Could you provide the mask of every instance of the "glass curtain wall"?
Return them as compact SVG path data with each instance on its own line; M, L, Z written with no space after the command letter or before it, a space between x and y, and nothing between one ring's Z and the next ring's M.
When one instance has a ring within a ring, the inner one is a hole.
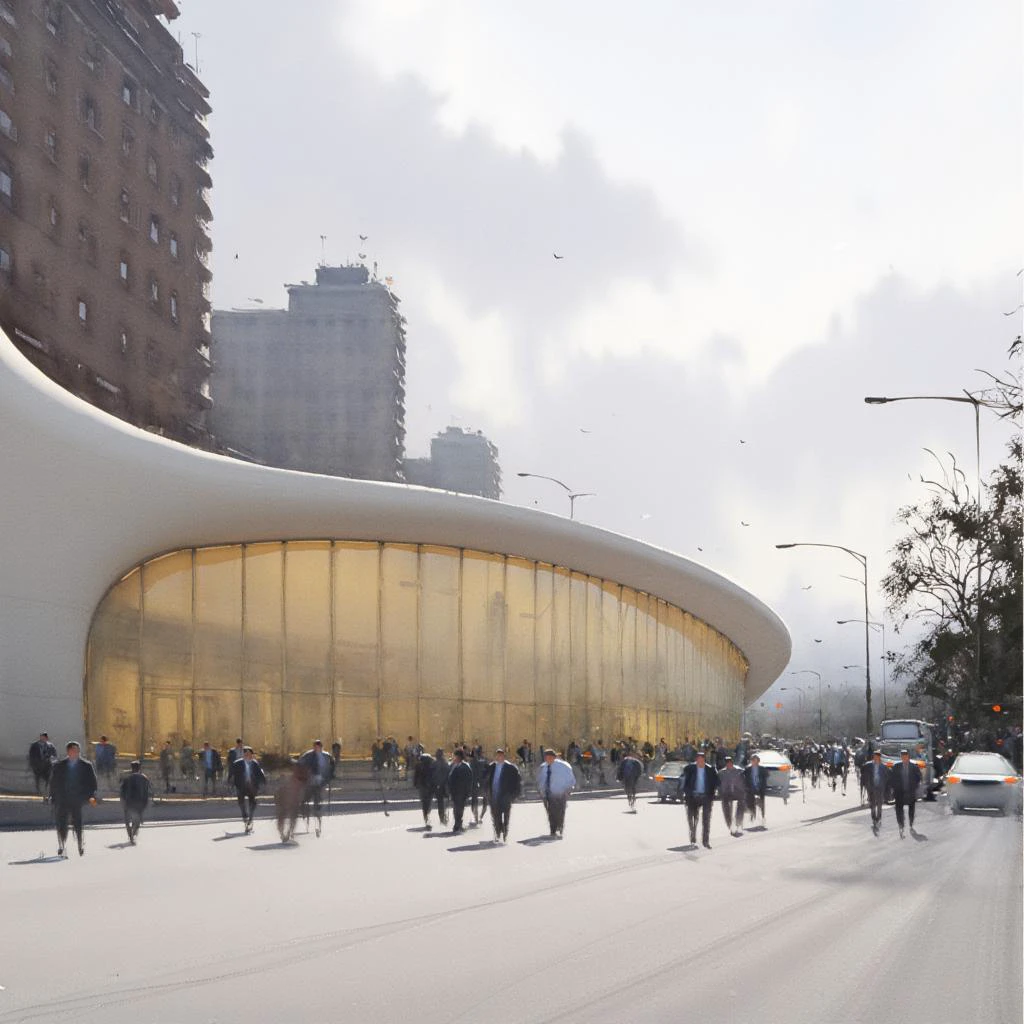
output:
M570 739L677 741L702 735L736 738L748 663L730 640L684 611L646 593L562 567L499 554L424 545L335 541L297 541L233 545L177 551L143 563L111 588L94 615L87 656L85 711L88 735L108 734L122 752L155 754L167 742L230 746L238 734L260 752L293 753L308 748L314 738L342 742L344 756L365 757L377 736L415 737L428 748L464 742L516 746L523 740L564 749Z

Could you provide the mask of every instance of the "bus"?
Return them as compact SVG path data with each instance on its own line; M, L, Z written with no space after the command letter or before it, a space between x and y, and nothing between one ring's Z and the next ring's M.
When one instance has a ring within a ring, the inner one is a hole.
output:
M880 725L878 736L878 748L881 752L883 762L891 768L901 760L900 751L904 749L908 750L911 758L921 770L922 781L917 794L918 799L934 800L936 791L942 784L936 778L935 767L935 727L925 721L908 719L884 720Z

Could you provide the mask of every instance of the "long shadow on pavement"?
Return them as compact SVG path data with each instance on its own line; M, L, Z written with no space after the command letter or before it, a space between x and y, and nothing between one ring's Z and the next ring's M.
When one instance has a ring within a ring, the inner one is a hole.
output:
M918 832L911 828L910 830L910 834L913 839L918 842L923 842L928 841L928 836L922 833Z
M801 825L811 825L831 820L843 816L859 812L867 809L867 805L859 805L851 807L825 815L814 818L801 821Z
M118 850L130 848L135 844L126 841L120 843L112 844L107 846L107 849Z
M696 844L686 844L686 845L669 848L669 852L674 852L689 853L698 851L700 847Z
M422 838L426 839L441 838L452 838L462 834L450 830L449 831L424 833Z
M448 848L448 852L470 852L496 849L502 845L494 840L481 840L479 843Z
M426 833L432 831L432 829L426 826L419 826L406 829L407 833Z
M538 836L517 841L519 845L530 846L528 847L540 846L559 841L557 837L549 835L540 835Z
M46 857L39 857L28 860L8 862L9 866L21 866L37 864L46 864L63 862L66 858L55 855Z
M212 841L219 842L231 839L244 837L247 833L243 832L241 833L226 833L222 836L213 837Z
M300 848L298 842L277 842L275 843L261 844L247 847L248 850L255 851L288 850Z

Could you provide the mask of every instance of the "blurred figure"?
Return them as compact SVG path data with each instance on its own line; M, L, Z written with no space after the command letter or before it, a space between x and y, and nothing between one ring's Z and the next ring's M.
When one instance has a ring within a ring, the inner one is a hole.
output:
M210 742L204 742L199 757L200 767L203 773L203 790L202 794L204 798L209 794L215 794L217 781L221 775L222 767L221 755L217 749L211 747Z
M434 757L422 751L417 760L413 775L413 784L419 794L425 829L429 830L433 829L430 820L430 812L432 800L432 778L434 766Z
M708 762L704 751L697 751L695 763L686 765L680 778L680 791L686 806L690 843L696 844L696 831L699 817L702 825L702 845L710 850L709 838L714 796L718 786L718 775L716 769Z
M453 814L453 833L464 833L463 820L466 803L469 799L473 789L473 771L470 765L466 762L464 753L462 749L456 749L453 754L453 762L448 773L447 787L451 797Z
M576 784L576 778L571 766L565 761L557 757L554 750L547 748L544 752L544 763L538 770L536 781L537 787L543 799L548 818L551 837L563 838L567 801Z
M910 828L913 833L917 792L922 780L922 774L918 765L910 759L909 751L904 749L900 751L901 762L893 767L889 772L889 787L893 797L900 838L905 838L905 808L907 813Z
M174 758L171 741L167 740L164 747L161 751L159 757L159 772L165 787L165 793L171 793L171 779L173 771Z
M94 763L98 777L104 780L107 784L112 786L116 772L116 747L108 741L108 736L101 735L99 742L95 744Z
M871 761L864 765L861 771L861 782L863 790L866 791L871 810L872 831L875 835L879 835L882 816L882 811L888 788L888 770L882 762L880 750L874 750Z
M735 766L733 755L726 754L724 758L724 766L719 775L719 790L722 809L730 836L742 836L742 825L746 800L745 778L743 771Z
M228 777L230 780L231 768L235 762L243 759L244 753L244 746L242 738L236 738L235 746L227 752L227 769Z
M149 779L141 771L141 762L137 760L131 762L129 772L122 779L120 785L120 794L128 837L131 845L136 845L136 838L142 823L145 810L150 800L151 790Z
M760 757L757 753L750 755L750 762L743 770L747 808L752 824L756 821L757 811L760 810L761 822L762 827L765 827L765 797L767 789L768 771L760 767Z
M196 770L193 748L187 741L184 740L179 752L179 763L180 771L183 781L198 781Z
M69 828L69 819L77 840L79 854L84 856L84 843L82 809L87 802L95 806L98 784L93 764L80 756L80 743L71 740L66 746L66 756L54 765L50 779L50 796L53 804L58 840L58 856L64 856Z
M634 754L630 752L624 755L619 763L617 771L617 780L622 783L627 797L629 808L636 814L636 794L639 781L643 774L643 762Z
M317 739L310 750L306 751L299 759L299 764L306 769L308 781L304 799L309 801L316 821L315 830L317 837L321 835L322 823L322 807L323 789L334 778L335 766L334 759L324 752L322 741Z
M432 794L436 801L439 818L441 825L447 825L448 819L446 804L446 796L448 792L448 779L449 765L442 749L438 748L435 753L431 777Z
M507 841L511 806L521 793L522 787L522 778L517 765L506 761L504 749L498 748L495 752L495 760L488 765L483 774L484 809L490 804L495 841Z
M277 824L281 842L286 844L292 840L297 820L306 792L310 777L309 769L301 762L295 764L291 773L282 779L275 790L274 798Z
M258 761L254 758L252 747L244 746L242 759L234 761L230 769L229 780L236 792L238 802L247 835L253 831L254 816L259 792L266 783L266 777Z
M49 787L50 778L53 766L57 759L57 752L55 746L49 741L48 734L44 732L39 734L39 738L30 747L28 754L29 767L33 774L37 795L42 791L45 800L46 794Z

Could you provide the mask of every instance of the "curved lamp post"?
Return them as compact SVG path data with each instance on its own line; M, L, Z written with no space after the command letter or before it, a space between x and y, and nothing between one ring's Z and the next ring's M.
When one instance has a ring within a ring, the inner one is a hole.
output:
M795 542L775 545L776 549L787 549L799 547L816 547L840 550L855 558L861 564L863 571L864 605L865 620L869 618L868 595L868 578L867 555L840 545L809 542ZM870 669L870 628L865 624L865 689L866 711L866 733L871 734L873 727Z
M887 697L886 660L886 653L887 649L885 637L885 631L884 622L876 622L869 620L863 620L847 619L845 620L836 620L837 624L866 623L867 625L881 630L883 650L882 655L883 708L883 720L888 718Z
M822 677L820 673L814 670L794 670L788 674L812 674L816 676L818 681L818 714L819 736L819 742L821 742L823 737L822 689Z
M528 477L546 480L556 483L566 491L570 502L570 520L574 520L574 504L576 499L591 496L596 496L595 492L572 492L571 488L563 482L555 478L549 476L527 472L518 472L517 476L524 478Z

